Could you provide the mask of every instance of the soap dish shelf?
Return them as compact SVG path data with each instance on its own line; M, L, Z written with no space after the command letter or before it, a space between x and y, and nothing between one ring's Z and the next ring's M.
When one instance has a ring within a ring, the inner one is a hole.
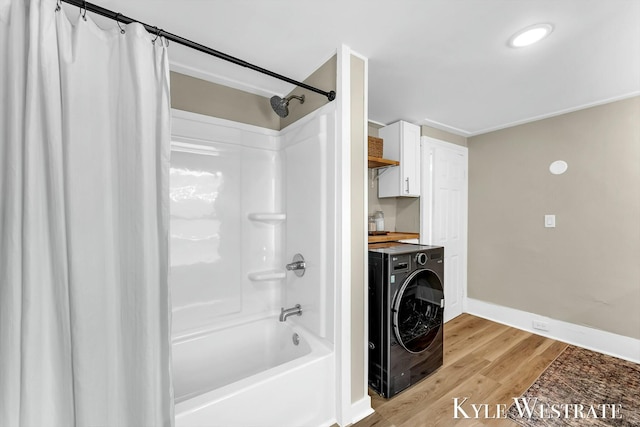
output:
M275 225L284 222L286 219L286 213L250 213L248 216L249 220L256 222L260 222Z
M248 274L248 278L252 281L260 282L262 281L266 281L281 280L286 278L286 272L283 270L266 270L262 271L253 272Z

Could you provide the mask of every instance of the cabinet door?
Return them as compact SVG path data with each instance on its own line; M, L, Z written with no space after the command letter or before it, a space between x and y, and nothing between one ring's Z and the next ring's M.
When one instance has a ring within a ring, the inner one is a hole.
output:
M398 160L401 165L389 168L382 173L379 179L378 198L391 197L420 197L420 127L410 123L400 121L380 129L379 136L384 139L383 148L383 157L392 160Z
M400 195L407 197L420 197L420 128L412 124L403 122L401 145L401 153L400 168L402 176L402 186Z

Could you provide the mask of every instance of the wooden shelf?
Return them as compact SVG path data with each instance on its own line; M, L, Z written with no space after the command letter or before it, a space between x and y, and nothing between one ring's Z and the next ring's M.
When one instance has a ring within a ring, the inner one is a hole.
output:
M397 232L390 232L386 235L372 235L368 236L368 243L375 243L395 241L401 240L414 239L419 238L419 233Z
M381 168L386 167L397 166L399 165L399 161L391 160L380 158L369 156L368 157L368 168L370 169Z
M370 243L368 245L368 249L377 249L393 247L396 246L401 245L404 243L397 241L394 241L390 242Z

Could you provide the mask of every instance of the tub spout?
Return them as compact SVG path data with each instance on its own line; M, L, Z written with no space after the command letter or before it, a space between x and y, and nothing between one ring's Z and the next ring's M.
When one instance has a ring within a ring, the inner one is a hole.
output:
M301 316L302 314L301 304L297 304L293 307L288 309L281 308L281 313L279 319L282 322L286 321L286 320L289 316L296 315Z

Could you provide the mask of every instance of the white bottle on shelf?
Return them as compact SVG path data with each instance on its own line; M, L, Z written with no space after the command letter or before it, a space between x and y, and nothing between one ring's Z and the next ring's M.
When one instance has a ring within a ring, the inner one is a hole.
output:
M374 216L375 218L376 227L376 231L384 231L384 215L382 211L377 211Z

